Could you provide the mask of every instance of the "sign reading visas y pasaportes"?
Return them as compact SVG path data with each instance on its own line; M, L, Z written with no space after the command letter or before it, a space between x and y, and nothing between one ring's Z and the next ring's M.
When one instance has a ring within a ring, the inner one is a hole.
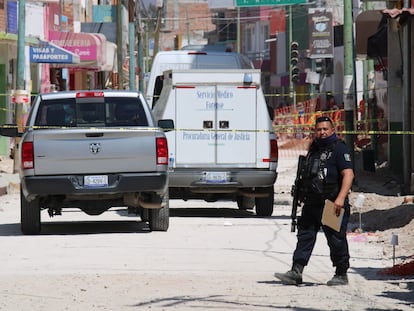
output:
M30 46L30 62L37 63L50 63L71 64L75 64L80 62L79 56L73 53L53 44L49 42L45 42L41 41L39 46Z
M236 6L240 7L259 6L263 6L282 5L287 5L302 4L307 3L307 0L236 0Z

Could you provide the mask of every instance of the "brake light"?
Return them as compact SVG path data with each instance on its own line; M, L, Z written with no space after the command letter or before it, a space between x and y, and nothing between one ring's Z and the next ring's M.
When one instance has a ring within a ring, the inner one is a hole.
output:
M104 97L104 93L101 91L95 91L97 92L91 91L87 91L83 92L77 92L76 94L76 98L81 98L98 97Z
M21 165L22 169L33 169L34 167L34 155L33 142L24 142L22 146L21 157Z
M167 139L164 137L159 137L157 138L156 139L156 153L157 157L156 162L157 165L167 165L168 163L168 148Z
M278 144L276 139L271 139L270 142L270 156L271 162L277 162L278 160Z

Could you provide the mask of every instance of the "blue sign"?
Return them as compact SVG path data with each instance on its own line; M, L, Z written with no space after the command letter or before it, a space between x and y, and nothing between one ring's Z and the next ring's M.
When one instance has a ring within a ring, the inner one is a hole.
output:
M18 21L17 2L15 1L8 1L7 4L7 32L10 33L17 34L18 32Z
M92 6L93 12L92 17L93 15L93 22L97 23L108 22L116 22L117 20L117 7L114 5L105 5L99 4L101 5L94 5Z
M51 63L72 64L76 64L80 62L79 56L56 45L52 43L48 42L42 42L37 46L30 46L30 62L35 63Z

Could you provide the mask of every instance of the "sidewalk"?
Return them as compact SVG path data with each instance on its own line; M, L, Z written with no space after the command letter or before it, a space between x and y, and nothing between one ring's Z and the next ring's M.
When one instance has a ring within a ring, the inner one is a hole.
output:
M0 156L0 195L4 195L10 193L19 193L20 189L20 181L18 173L13 173L14 160L6 156Z

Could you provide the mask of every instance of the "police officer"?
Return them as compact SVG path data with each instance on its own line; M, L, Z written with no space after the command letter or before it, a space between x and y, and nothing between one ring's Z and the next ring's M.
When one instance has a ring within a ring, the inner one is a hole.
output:
M352 186L354 175L352 163L349 150L343 141L337 138L333 122L329 117L321 116L316 119L315 126L315 132L316 136L309 148L304 167L302 181L299 188L300 200L303 204L302 212L298 222L297 244L294 252L292 269L285 273L275 273L275 277L281 280L283 284L298 285L302 283L302 273L309 260L316 241L318 231L322 227L330 249L330 258L336 270L335 274L331 280L326 283L331 286L348 284L347 271L349 267L349 253L346 233L350 212L350 207L348 199L348 194ZM322 215L326 198L334 202L334 209L337 217L344 208L344 214L339 232L321 223Z

